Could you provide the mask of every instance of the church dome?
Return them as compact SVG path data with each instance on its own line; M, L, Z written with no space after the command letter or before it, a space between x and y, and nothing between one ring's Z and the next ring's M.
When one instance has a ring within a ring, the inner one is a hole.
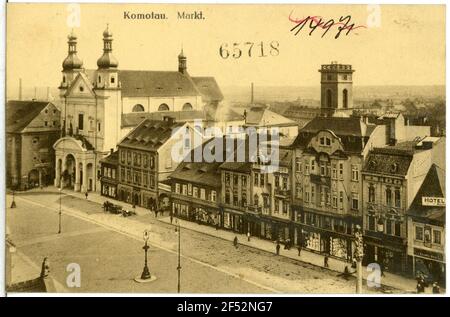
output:
M75 54L69 54L65 59L62 64L63 70L81 69L83 65L83 63L81 59Z
M77 53L76 46L77 42L77 38L73 31L68 35L68 40L69 52L68 56L65 58L62 64L63 70L67 70L80 69L82 68L83 64L82 60L75 54Z
M117 68L118 66L118 62L116 58L112 55L112 43L113 39L112 36L112 32L110 31L108 25L107 27L103 33L103 39L104 45L103 54L97 61L97 65L99 69Z
M117 68L118 66L118 62L116 58L109 52L104 52L104 53L97 61L97 66L100 68Z

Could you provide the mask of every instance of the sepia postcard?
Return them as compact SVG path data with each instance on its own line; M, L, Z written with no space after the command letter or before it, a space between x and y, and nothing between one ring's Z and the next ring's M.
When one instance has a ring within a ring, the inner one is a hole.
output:
M446 294L445 154L446 124L446 5L429 5L259 4L6 3L6 68L4 188L5 206L5 294L66 293L183 294L351 294L355 295ZM224 307L180 305L178 311L269 311L273 302L225 302Z

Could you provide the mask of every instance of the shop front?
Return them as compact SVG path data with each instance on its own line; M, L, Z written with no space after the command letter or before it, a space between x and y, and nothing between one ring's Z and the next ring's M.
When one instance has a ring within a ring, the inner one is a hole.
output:
M117 183L110 181L102 180L101 185L101 195L107 197L109 197L115 199L117 198Z
M431 283L433 282L437 282L443 287L445 287L446 274L444 254L440 252L436 252L429 250L413 247L413 273L415 277L420 275L425 277L426 280Z
M306 249L317 253L324 254L347 261L351 261L352 255L352 237L346 234L341 234L326 230L305 225L300 226L296 225L297 235L297 244L299 244Z
M229 230L240 233L246 233L246 228L244 228L244 213L239 211L230 209L228 208L224 208L223 213L223 228Z
M215 227L219 227L221 222L219 210L217 209L209 208L205 206L199 206L193 205L192 210L193 216L196 222L200 224L210 225L211 226Z
M364 252L363 265L367 265L371 263L378 263L383 271L399 274L406 273L407 266L406 261L406 247L401 238L393 239L380 239L369 236L364 236Z

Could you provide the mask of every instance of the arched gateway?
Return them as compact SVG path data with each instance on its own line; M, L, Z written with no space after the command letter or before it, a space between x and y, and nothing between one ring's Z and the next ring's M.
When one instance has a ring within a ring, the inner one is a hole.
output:
M56 158L55 177L55 186L62 188L70 188L74 190L83 192L96 190L95 165L96 167L96 155L92 147L83 139L71 137L64 137L56 141L56 142L53 146Z

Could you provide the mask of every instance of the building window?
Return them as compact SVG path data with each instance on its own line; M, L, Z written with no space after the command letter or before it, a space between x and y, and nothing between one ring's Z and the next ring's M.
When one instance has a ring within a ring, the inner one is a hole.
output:
M315 163L316 163L314 159L312 160L311 161L311 173L313 173L314 175L315 169Z
M206 199L206 195L205 190L206 189L202 188L200 190L200 199L206 200L204 199Z
M261 174L260 177L260 186L263 187L264 187L265 181L265 174Z
M169 111L169 106L166 104L164 103L160 105L158 109L158 111Z
M344 193L341 191L340 190L339 197L339 208L342 209L344 208Z
M390 187L387 187L385 191L385 201L387 206L391 206L392 202L392 192Z
M300 172L301 174L302 170L301 158L300 160L300 158L296 158L296 172Z
M83 86L79 86L79 91L82 92L84 91L84 87Z
M259 184L259 175L260 174L256 173L254 175L254 186L258 186Z
M279 177L280 179L279 175L276 175L275 178L274 182L275 188L278 188L279 186Z
M315 185L312 185L311 188L311 203L314 204L315 202Z
M188 186L188 193L186 194L191 195L192 195L192 184L189 183Z
M98 132L102 131L101 130L101 124L102 123L98 122Z
M353 195L352 198L352 209L354 210L358 210L359 208L359 200L357 195Z
M332 200L332 206L333 208L337 208L337 196L335 195L333 195Z
M177 183L175 185L175 192L179 194L180 194L180 185L181 184Z
M84 114L82 113L81 112L78 116L78 126L79 130L83 130L84 128Z
M234 186L238 186L238 175L233 175L233 184Z
M309 191L305 191L305 198L304 199L306 203L309 203L310 199L310 195Z
M386 234L388 235L392 235L392 221L391 219L387 219L386 222Z
M115 77L111 77L110 81L113 85L115 82Z
M242 187L246 187L247 185L247 176L243 176L242 175L241 180Z
M228 187L230 184L230 179L231 177L229 173L225 173L225 183Z
M275 198L274 201L274 210L277 214L279 211L279 203L280 203L279 199Z
M192 190L193 190L193 197L198 198L199 194L198 196L198 187L196 187L194 186Z
M182 111L189 111L193 110L193 108L191 104L189 103L185 103L182 108Z
M296 183L296 198L297 198L301 199L302 197L302 184L300 183Z
M309 175L310 173L310 165L309 161L305 161L305 175Z
M401 234L401 222L396 221L395 224L394 232L395 236L399 236L400 238Z
M375 188L371 183L369 186L369 202L375 202Z
M352 165L352 181L358 181L359 179L359 175L358 166L356 165Z
M343 108L346 109L348 108L348 93L347 89L344 89L343 92Z
M343 163L339 163L339 179L343 180L344 170L344 165Z
M132 112L144 112L145 110L143 106L144 105L138 104L137 104L132 108Z
M423 241L424 239L424 232L423 227L420 226L416 226L415 229L415 240L418 240Z
M375 231L375 217L369 215L368 218L368 230L373 231Z
M395 207L400 208L401 206L401 200L400 189L398 188L396 188L394 192L395 202Z
M216 202L217 200L217 194L215 190L212 190L211 193L211 200L212 202Z
M44 126L47 127L48 125L48 121L44 121Z
M150 167L152 170L155 166L155 160L154 156L150 156Z
M229 205L230 203L230 192L228 191L226 191L225 196L225 203Z
M332 177L333 179L337 179L337 164L333 163L332 166Z
M441 232L438 230L433 230L433 243L435 244L439 244L440 246L441 242Z
M183 195L187 195L187 186L188 185L184 184L182 186L182 193Z

